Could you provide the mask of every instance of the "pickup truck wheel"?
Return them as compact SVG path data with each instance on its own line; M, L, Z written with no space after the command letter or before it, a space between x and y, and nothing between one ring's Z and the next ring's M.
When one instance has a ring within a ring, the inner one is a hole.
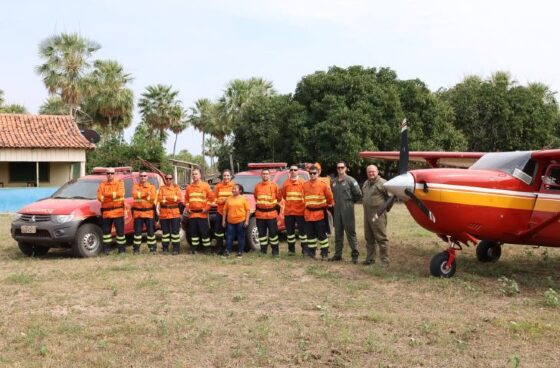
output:
M73 245L73 251L75 256L84 258L97 256L100 252L102 248L102 243L103 235L102 231L100 227L91 223L87 223L80 226L77 231L75 239Z
M256 219L255 217L251 217L249 221L249 225L246 229L246 249L251 250L260 251L261 248L259 240L258 231L256 224Z
M48 252L50 248L48 247L33 244L24 242L18 242L18 246L21 252L25 255L29 257L40 256L44 255Z

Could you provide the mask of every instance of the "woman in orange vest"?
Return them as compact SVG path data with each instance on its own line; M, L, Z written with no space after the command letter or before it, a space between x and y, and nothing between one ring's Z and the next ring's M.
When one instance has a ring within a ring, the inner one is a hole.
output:
M228 197L223 208L223 215L222 226L226 228L226 220L227 224L226 249L223 255L228 256L232 249L234 238L237 238L238 244L238 251L237 256L241 258L245 245L245 228L249 225L250 209L249 202L243 194L243 187L239 184L234 184L232 191L232 196Z
M284 182L282 189L282 195L285 201L284 214L287 235L288 249L290 255L295 254L296 240L295 230L297 226L303 255L307 253L304 215L305 205L303 193L303 184L306 182L298 176L298 167L295 165L291 165L289 171L289 179Z
M112 241L112 227L114 224L117 235L116 238L119 253L125 253L126 239L124 233L124 196L125 192L123 180L115 179L115 168L107 168L106 173L107 179L99 184L97 198L101 205L103 239L103 253L108 254L110 250Z
M172 255L176 255L179 254L180 248L180 237L179 233L180 229L180 218L181 214L179 209L180 205L183 201L183 197L179 186L173 182L173 176L168 173L165 177L165 185L160 187L158 195L159 211L160 223L162 231L162 247L164 252L168 252L170 239L173 247Z
M283 199L276 183L270 181L270 169L262 169L261 174L262 181L255 186L254 193L256 204L256 223L258 231L261 253L266 254L269 241L271 246L273 256L279 256L279 245L277 221L279 203Z
M226 169L222 173L222 181L215 185L214 192L214 197L216 200L217 208L217 212L214 225L214 235L216 238L216 245L218 249L218 254L223 253L224 249L223 250L224 243L225 229L222 225L223 221L223 209L227 199L229 197L232 195L233 187L235 183L231 179L231 171Z
M133 185L132 191L134 202L132 209L134 221L134 230L133 253L137 254L139 253L142 240L142 231L144 226L146 227L147 237L147 244L150 252L154 253L156 250L156 239L154 233L154 210L157 200L157 196L155 186L147 181L147 172L141 172L139 176L140 182Z
M201 171L196 168L192 170L192 183L185 189L185 205L189 217L188 226L188 230L191 241L192 247L196 249L202 241L203 248L205 253L210 253L211 249L211 240L209 234L209 230L208 213L211 207L213 200L213 193L208 183L201 181Z
M323 182L318 179L318 170L316 166L312 166L309 170L310 177L310 181L304 183L303 188L304 194L305 208L304 217L307 224L307 239L308 255L314 259L315 257L318 240L322 260L326 260L328 257L329 244L324 223L324 209L333 205L333 195L331 189Z

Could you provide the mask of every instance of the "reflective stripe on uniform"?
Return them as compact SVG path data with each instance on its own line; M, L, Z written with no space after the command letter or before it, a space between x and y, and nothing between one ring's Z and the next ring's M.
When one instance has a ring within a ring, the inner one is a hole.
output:
M310 238L312 239L307 239L307 244L308 248L312 248L312 249L317 247L317 239L315 238Z
M279 243L279 239L277 234L276 236L272 237L270 237L269 241L271 245L278 245Z
M322 240L319 241L319 246L321 249L326 248L330 247L329 246L329 241L327 237L326 239Z

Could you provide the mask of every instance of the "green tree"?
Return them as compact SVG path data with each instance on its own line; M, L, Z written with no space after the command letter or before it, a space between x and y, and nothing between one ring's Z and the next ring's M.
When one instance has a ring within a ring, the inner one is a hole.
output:
M202 133L202 156L204 159L205 145L205 141L206 135L213 127L217 126L217 114L216 105L206 98L202 98L195 101L195 106L190 108L190 111L188 115L188 121L191 126Z
M50 115L69 115L70 113L68 106L65 104L59 96L51 96L39 107L39 114Z
M130 74L124 73L123 67L117 62L112 60L96 60L94 63L94 69L87 79L87 87L89 91L89 96L84 102L84 108L94 121L108 132L121 131L130 125L132 118L132 113L134 105L133 92L127 86L132 80Z
M531 84L527 86L521 86L506 72L496 72L489 78L485 80L477 76L470 76L450 89L439 91L439 97L451 105L454 111L456 127L467 137L469 151L500 151L540 149L549 146L556 146L560 143L558 139L558 132L560 125L560 115L558 107L558 103L549 87L543 84Z
M169 129L183 119L183 109L180 102L177 98L179 91L172 91L172 86L158 84L153 86L148 86L139 101L138 105L144 121L153 129L159 131L159 135L160 141L165 142L165 130Z
M50 94L57 95L69 106L70 114L74 117L76 114L76 110L83 100L86 93L85 77L90 67L89 59L101 46L95 42L87 39L75 33L70 34L66 33L62 33L59 35L51 36L40 43L39 48L39 55L44 60L43 64L37 66L36 71L41 77Z
M22 105L17 104L13 104L5 105L4 93L1 89L0 92L0 113L24 114L28 113L27 112L27 109Z
M175 136L173 148L173 152L172 156L174 157L176 152L176 145L178 137L178 135L186 129L187 129L188 125L189 124L187 119L181 119L174 123L170 128L171 131Z

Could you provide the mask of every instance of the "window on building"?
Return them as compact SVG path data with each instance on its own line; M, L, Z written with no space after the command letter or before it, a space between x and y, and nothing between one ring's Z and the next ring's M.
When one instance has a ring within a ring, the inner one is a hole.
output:
M9 182L36 182L36 162L9 162ZM50 162L39 162L39 182L50 182Z

